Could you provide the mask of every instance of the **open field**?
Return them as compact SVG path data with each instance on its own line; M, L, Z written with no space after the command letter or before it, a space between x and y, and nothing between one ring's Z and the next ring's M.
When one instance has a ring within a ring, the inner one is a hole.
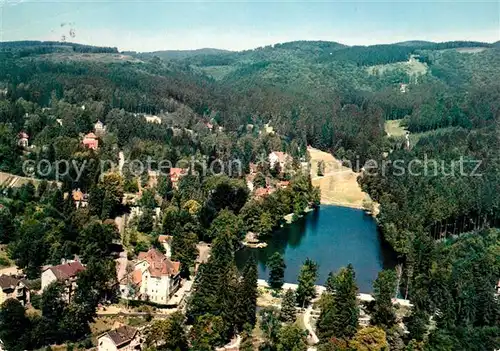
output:
M384 124L385 132L386 132L388 136L392 136L396 137L405 135L406 130L405 128L401 126L402 120L400 119L398 120L389 120L385 121L385 126Z
M37 187L41 181L41 180L33 178L20 176L9 173L4 172L0 172L0 186L11 187L21 187L21 186L29 183L33 183L34 186ZM63 184L57 181L57 184L59 187Z
M312 148L308 149L311 161L311 175L313 186L319 186L321 190L321 204L332 204L349 207L358 208L363 208L363 201L370 198L367 194L362 191L357 181L358 173L353 172L350 168L343 166L340 161L335 159L331 154ZM317 176L318 162L322 160L325 164L325 169L324 176Z
M417 60L412 56L408 61L404 62L399 62L387 64L371 66L366 68L369 74L382 74L387 71L398 69L402 69L410 75L423 75L427 73L428 69L428 65Z
M227 65L225 66L209 66L200 68L200 69L204 74L208 75L217 80L221 80L228 75L236 70L237 68L233 66Z
M468 53L470 54L475 53L479 53L489 49L490 48L482 47L462 47L464 48L447 49L449 50L453 50L460 53ZM445 49L444 51L446 51Z

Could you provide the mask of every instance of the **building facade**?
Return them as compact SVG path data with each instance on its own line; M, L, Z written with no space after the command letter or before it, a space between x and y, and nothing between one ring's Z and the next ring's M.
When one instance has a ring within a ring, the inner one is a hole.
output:
M30 291L28 287L27 287L22 280L10 275L0 275L0 305L8 299L13 298L18 300L25 307L30 301Z
M79 261L73 261L75 262L70 262L56 266L47 267L42 271L41 288L42 293L51 283L58 281L63 283L65 287L65 292L64 297L66 301L71 301L73 295L77 285L77 274L86 269Z

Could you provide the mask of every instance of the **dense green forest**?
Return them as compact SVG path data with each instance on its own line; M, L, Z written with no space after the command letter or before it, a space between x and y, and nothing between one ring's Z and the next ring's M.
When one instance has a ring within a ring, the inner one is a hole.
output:
M60 190L44 181L42 185L2 190L0 201L0 244L7 245L9 257L31 278L39 277L41 266L79 255L90 268L74 301L56 309L48 301L60 299L60 287L55 287L42 299L42 317L27 316L14 303L1 308L0 325L13 315L21 329L10 328L0 333L1 339L15 345L21 332L20 349L39 347L56 342L85 340L98 303L113 293L106 283L113 280L112 244L119 234L109 220L127 211L121 200L124 194L144 190L139 205L143 211L133 230L156 242L157 235L175 232L173 255L186 267L193 266L199 239L213 243L213 254L195 279L195 293L187 308L187 323L194 325L189 335L182 334L174 348L187 349L187 338L195 350L209 350L226 342L236 333L248 336L256 322L256 263L250 261L242 273L235 269L233 253L247 229L270 236L288 213L303 214L307 206L317 205L319 197L308 176L298 175L301 161L307 160L307 144L329 152L362 173L358 180L362 189L381 205L377 220L383 236L396 252L404 267L398 291L414 303L414 311L405 323L409 332L405 333L396 326L390 295L397 289L392 272L382 272L374 285L375 302L367 308L373 316L371 328L358 329L355 274L350 266L331 275L318 326L322 350L360 350L365 338L387 339L391 350L491 350L499 347L499 307L493 291L500 275L498 226L500 221L500 53L498 44L470 42L429 43L416 41L385 45L349 47L335 42L291 42L240 52L229 52L210 49L190 52L120 53L114 48L101 48L69 43L26 41L0 44L0 171L22 175L24 161L48 160L51 167L68 158L90 164L78 178L74 170L65 173ZM242 160L243 174L201 174L184 176L175 189L167 177L160 177L156 186L149 186L147 176L137 180L131 173L102 175L99 160L117 161L120 150L127 160L167 159L174 162L194 158L204 165L218 159L226 166L234 159ZM310 302L317 266L308 260L301 271L299 297L288 296L288 313L264 309L259 315L266 338L266 350L305 350L304 336L289 322L294 303L305 305ZM259 200L251 197L243 179L253 162L273 151L287 151L293 158L290 170L260 168L254 184L290 180L291 185ZM81 137L92 130L98 119L106 124L106 134L99 137L100 149L91 150L81 146ZM77 210L64 194L79 189L89 194L89 207ZM409 145L404 136L387 135L384 125L387 120L398 120L409 133ZM149 245L134 233L130 242L132 256ZM19 132L28 133L30 148L18 146ZM144 114L161 115L162 124L147 123ZM39 172L46 181L56 180L54 172ZM152 221L155 207L161 208L161 221ZM169 322L178 327L185 322L182 316ZM263 133L264 124L273 126L275 133ZM367 160L384 166L369 170ZM78 321L78 328L68 328L69 322ZM49 334L46 325L56 325Z

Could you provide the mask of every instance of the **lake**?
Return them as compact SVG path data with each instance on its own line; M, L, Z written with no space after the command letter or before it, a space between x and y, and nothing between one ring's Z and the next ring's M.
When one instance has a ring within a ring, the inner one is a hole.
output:
M331 271L336 271L341 267L350 263L354 266L357 281L360 292L368 293L372 292L372 284L376 277L378 272L384 268L394 267L396 262L394 254L389 247L383 244L374 219L361 210L344 207L323 205L320 209L311 212L290 225L286 225L273 233L272 237L267 240L268 247L259 249L243 248L236 253L236 262L238 266L242 267L250 255L254 255L258 263L259 278L268 280L268 272L266 265L267 259L276 251L283 253L287 267L285 273L285 282L296 283L300 268L305 259L309 258L319 264L319 277L316 284L323 285Z

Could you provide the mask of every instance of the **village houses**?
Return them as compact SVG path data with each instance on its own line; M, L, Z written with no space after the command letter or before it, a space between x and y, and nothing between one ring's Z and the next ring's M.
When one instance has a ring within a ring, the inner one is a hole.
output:
M28 287L24 281L13 276L9 275L0 275L0 306L5 300L12 298L17 299L25 307L30 301L30 291Z
M41 283L41 289L42 293L51 283L58 281L63 283L65 287L64 298L67 301L71 301L72 297L77 285L77 274L86 269L80 262L76 261L72 261L67 263L55 266L46 267L42 272Z
M120 327L112 330L98 337L97 342L98 345L97 350L100 351L126 351L141 350L141 345L142 341L141 339L140 332L135 328L125 325Z
M137 262L135 264L134 271L124 277L120 283L120 289L121 297L125 299L134 299L145 300L161 304L166 304L179 288L181 280L180 275L180 262L172 261L165 255L155 248L151 248L148 252L143 252L139 253Z

